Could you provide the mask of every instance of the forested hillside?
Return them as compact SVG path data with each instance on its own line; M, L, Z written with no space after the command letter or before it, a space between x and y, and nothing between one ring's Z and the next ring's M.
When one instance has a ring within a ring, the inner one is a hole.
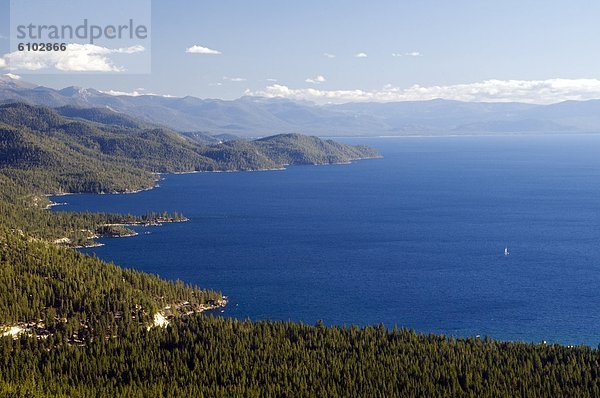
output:
M122 192L152 187L156 178L156 173L206 171L260 170L280 168L287 164L321 164L347 162L351 160L379 156L373 149L323 141L315 137L304 137L297 135L283 135L271 137L266 141L230 141L223 143L204 145L170 130L140 123L129 117L102 109L83 109L66 107L56 110L17 103L0 105L0 171L22 186L31 186L38 190L46 192Z
M433 335L419 335L407 330L387 330L383 327L349 328L310 326L294 323L244 321L197 316L175 321L167 330L137 330L122 338L94 341L83 347L68 345L50 349L48 340L24 339L13 341L5 339L0 344L0 394L7 396L58 397L288 397L584 397L600 397L598 351L583 347L574 348L516 343L503 343L477 339L455 340Z
M15 230L37 238L52 242L61 239L63 244L70 246L86 246L94 244L93 237L98 236L130 234L134 231L122 227L127 225L150 224L184 221L185 217L180 214L152 213L140 215L126 214L128 215L99 213L51 212L45 208L50 205L48 198L40 194L38 190L16 183L6 176L0 173L0 226ZM39 179L41 184L46 184L48 180ZM42 173L37 173L38 178L44 178ZM115 230L117 225L121 225L119 231Z
M261 152L278 164L315 164L342 163L357 159L368 157L377 157L378 155L374 150L366 146L351 146L342 144L332 140L322 140L316 137L297 134L286 134L258 139L252 143L259 147Z
M79 253L75 250L58 247L47 242L34 239L29 236L2 228L0 234L0 325L15 324L26 321L41 320L47 332L68 339L76 332L88 338L119 333L117 329L131 329L138 325L151 324L155 313L169 305L174 306L187 301L192 308L208 303L215 304L223 298L219 293L201 290L181 283L168 283L155 276L131 270L126 270Z

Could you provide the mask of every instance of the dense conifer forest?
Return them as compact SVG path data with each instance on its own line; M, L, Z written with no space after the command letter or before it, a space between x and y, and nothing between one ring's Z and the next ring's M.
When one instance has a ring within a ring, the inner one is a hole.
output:
M89 243L92 235L122 235L130 232L125 225L185 220L181 214L126 215L50 212L45 194L63 192L121 192L153 186L157 172L206 170L270 168L287 164L340 162L376 155L371 150L294 134L247 142L200 145L169 131L105 111L65 108L60 110L14 104L0 106L0 397L286 397L305 396L332 397L386 397L405 396L448 397L600 397L600 351L595 348L493 341L479 338L460 339L418 334L410 330L382 327L328 327L319 322L313 326L287 322L231 320L200 312L226 304L223 294L119 267L59 245L56 241L67 237L71 246Z
M194 140L164 128L139 124L125 116L104 110L79 110L75 108L63 108L62 112L71 117L67 117L48 107L35 107L19 103L0 105L0 168L3 173L20 186L29 186L45 192L122 192L152 187L157 177L156 173L206 171L258 170L279 168L293 164L315 164L342 163L357 159L379 156L373 149L362 146L353 146L296 134L285 134L254 141L229 141L217 144L203 145Z

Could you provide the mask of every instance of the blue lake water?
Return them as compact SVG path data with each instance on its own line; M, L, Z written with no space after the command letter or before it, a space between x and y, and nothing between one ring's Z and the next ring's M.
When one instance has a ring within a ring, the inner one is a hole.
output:
M376 146L385 157L346 165L292 167L285 171L167 175L158 188L133 195L74 195L54 199L69 205L54 208L59 211L90 210L141 214L151 210L182 211L191 222L137 229L143 233L136 237L101 240L106 246L83 250L115 263L224 292L231 300L223 315L241 318L296 320L312 324L321 319L327 324L379 324L405 326L421 331L460 336L486 335L499 339L599 345L600 334L600 135L574 136L403 138L344 140L350 142ZM505 245L512 254L503 256Z

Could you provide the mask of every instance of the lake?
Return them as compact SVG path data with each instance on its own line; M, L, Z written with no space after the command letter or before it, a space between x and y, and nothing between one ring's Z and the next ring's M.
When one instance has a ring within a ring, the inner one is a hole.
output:
M350 165L300 166L283 171L166 175L157 189L129 195L76 195L54 198L69 205L54 207L55 211L101 211L142 214L148 211L178 211L190 218L190 222L135 229L142 234L136 237L101 240L106 246L81 250L118 264L224 292L231 300L222 315L240 318L289 320L340 325L386 324L413 328L420 332L464 336L489 336L497 339L596 345L600 344L600 135L543 136L347 139L342 141L377 147L385 158L354 162ZM503 255L507 246L511 255Z

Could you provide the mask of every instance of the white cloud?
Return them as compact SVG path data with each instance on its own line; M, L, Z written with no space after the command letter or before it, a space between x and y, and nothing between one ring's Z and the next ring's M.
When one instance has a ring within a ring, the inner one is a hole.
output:
M123 48L112 49L91 44L68 44L66 51L42 52L36 52L18 51L6 54L1 58L0 65L9 70L24 70L35 71L47 69L54 69L62 71L83 71L106 72L120 72L125 70L123 67L115 65L109 57L110 54L132 54L144 51L144 47L139 45Z
M3 57L0 57L0 68L5 68L6 66L6 62Z
M313 84L318 84L326 82L326 78L325 77L321 75L317 75L316 77L312 78L307 78L305 81L305 82Z
M12 79L16 80L20 80L21 78L21 76L14 74L10 73L7 73L3 75L6 76Z
M412 52L398 53L392 53L391 56L394 57L400 57L404 56L413 57L419 57L423 55L419 52L415 51Z
M329 53L323 53L323 57L324 55L327 59L328 58L332 59L336 57L336 55Z
M145 89L141 88L142 89L137 89L133 91L129 92L115 90L99 91L102 93L114 96L131 96L135 97L144 95L151 96L158 96L168 98L175 98L175 96L169 95L156 94L154 93L149 92L145 92Z
M313 88L303 88L295 89L282 85L275 84L267 87L261 91L246 93L249 95L271 97L282 97L320 102L351 102L368 101L381 102L429 100L439 98L454 100L474 102L520 102L542 104L554 103L566 100L583 100L600 98L600 79L549 79L547 80L488 80L480 82L463 84L434 86L425 86L414 85L407 88L403 88L387 85L378 90L321 90Z
M214 55L218 55L222 54L220 51L216 50L206 47L198 45L193 45L185 50L186 53L201 54Z
M267 78L266 81L271 82L276 82L279 80L272 78Z
M223 79L224 80L232 82L243 82L247 80L246 78L238 77L230 77L224 76Z
M360 52L354 55L356 56L354 57L359 58L365 58L369 56L367 54L363 52Z
M145 95L144 93L139 91L135 90L131 92L127 92L115 90L108 90L106 91L99 91L102 93L107 94L113 96L138 96Z
M143 52L145 50L143 46L139 45L135 45L130 47L114 49L113 49L108 52L117 53L131 54Z

